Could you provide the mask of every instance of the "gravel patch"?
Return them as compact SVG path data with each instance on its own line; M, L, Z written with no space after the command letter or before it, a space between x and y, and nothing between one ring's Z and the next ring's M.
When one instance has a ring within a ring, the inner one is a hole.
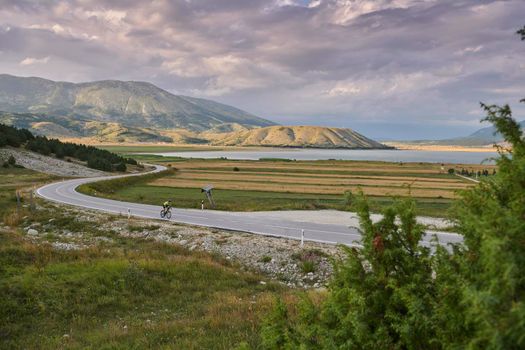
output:
M240 217L245 216L265 218L270 218L290 220L298 222L303 222L323 224L343 224L349 227L359 227L359 220L357 214L354 212L350 212L334 210L292 210L290 211L269 211L247 212L235 212L234 214ZM427 228L439 230L449 228L453 224L445 218L439 218L419 216L417 218L418 222L426 226ZM383 216L379 214L371 214L371 219L375 222L379 221Z
M69 177L93 177L107 175L103 172L98 170L88 168L82 165L38 154L30 151L7 148L2 148L0 151L0 161L6 161L11 155L16 159L16 163L28 169L48 174Z

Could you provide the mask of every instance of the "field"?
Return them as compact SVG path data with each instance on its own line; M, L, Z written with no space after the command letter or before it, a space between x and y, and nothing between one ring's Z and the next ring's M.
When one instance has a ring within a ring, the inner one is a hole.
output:
M260 344L259 331L262 318L272 306L277 295L291 301L295 299L288 289L270 281L264 285L259 282L265 277L241 269L235 264L219 256L203 252L193 252L181 246L155 242L151 239L123 237L115 231L102 230L100 223L113 221L109 215L97 221L80 221L73 212L59 210L38 199L38 210L31 214L28 207L23 207L20 216L16 215L15 189L22 190L27 205L27 190L54 178L24 169L0 168L0 210L6 226L0 225L0 331L0 349L110 348L114 349L147 348L199 349L204 348L231 349L244 342L257 349ZM81 250L60 250L47 243L55 241L64 230L74 237L84 237L101 243ZM29 225L46 232L43 236L28 236L23 228Z
M217 209L238 211L331 208L345 210L353 209L344 196L345 191L355 192L362 190L370 199L375 210L391 202L393 197L411 196L416 199L420 213L426 215L443 216L458 191L471 186L475 183L447 173L449 167L459 170L463 168L475 171L485 169L492 170L492 166L472 165L447 165L423 163L397 163L350 161L288 161L266 160L252 161L181 159L166 158L162 160L177 171L166 176L136 183L132 186L121 188L115 191L98 191L97 194L111 198L153 204L159 204L167 198L173 198L176 207L198 208L204 196L199 189L208 184L213 184ZM90 191L89 186L84 186L83 191L93 194L94 190ZM158 160L148 159L145 155L143 160Z

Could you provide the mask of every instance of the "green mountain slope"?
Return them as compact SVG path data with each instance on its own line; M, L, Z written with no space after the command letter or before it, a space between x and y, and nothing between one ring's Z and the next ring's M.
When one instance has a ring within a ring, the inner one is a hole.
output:
M65 82L59 82L33 77L25 78L2 74L0 78L0 110L21 113L36 113L40 115L69 118L74 121L80 119L122 124L128 127L171 129L181 128L196 131L202 131L228 123L236 123L248 128L269 126L276 124L233 107L208 100L184 96L174 95L147 82L101 81L77 84Z

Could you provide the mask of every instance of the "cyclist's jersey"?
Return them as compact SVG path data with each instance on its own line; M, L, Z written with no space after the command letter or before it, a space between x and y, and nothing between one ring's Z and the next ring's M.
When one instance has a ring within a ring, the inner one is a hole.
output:
M165 203L164 201L163 207L165 207L166 208L171 206L171 203L167 201Z

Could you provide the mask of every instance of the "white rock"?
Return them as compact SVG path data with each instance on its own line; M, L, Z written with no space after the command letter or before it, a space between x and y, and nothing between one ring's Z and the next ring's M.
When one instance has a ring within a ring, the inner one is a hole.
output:
M178 243L181 245L185 245L189 242L186 240L182 240Z
M38 231L34 229L31 229L31 228L27 230L27 234L32 235L38 235Z
M262 285L266 285L267 283L264 281L260 281L261 286Z

